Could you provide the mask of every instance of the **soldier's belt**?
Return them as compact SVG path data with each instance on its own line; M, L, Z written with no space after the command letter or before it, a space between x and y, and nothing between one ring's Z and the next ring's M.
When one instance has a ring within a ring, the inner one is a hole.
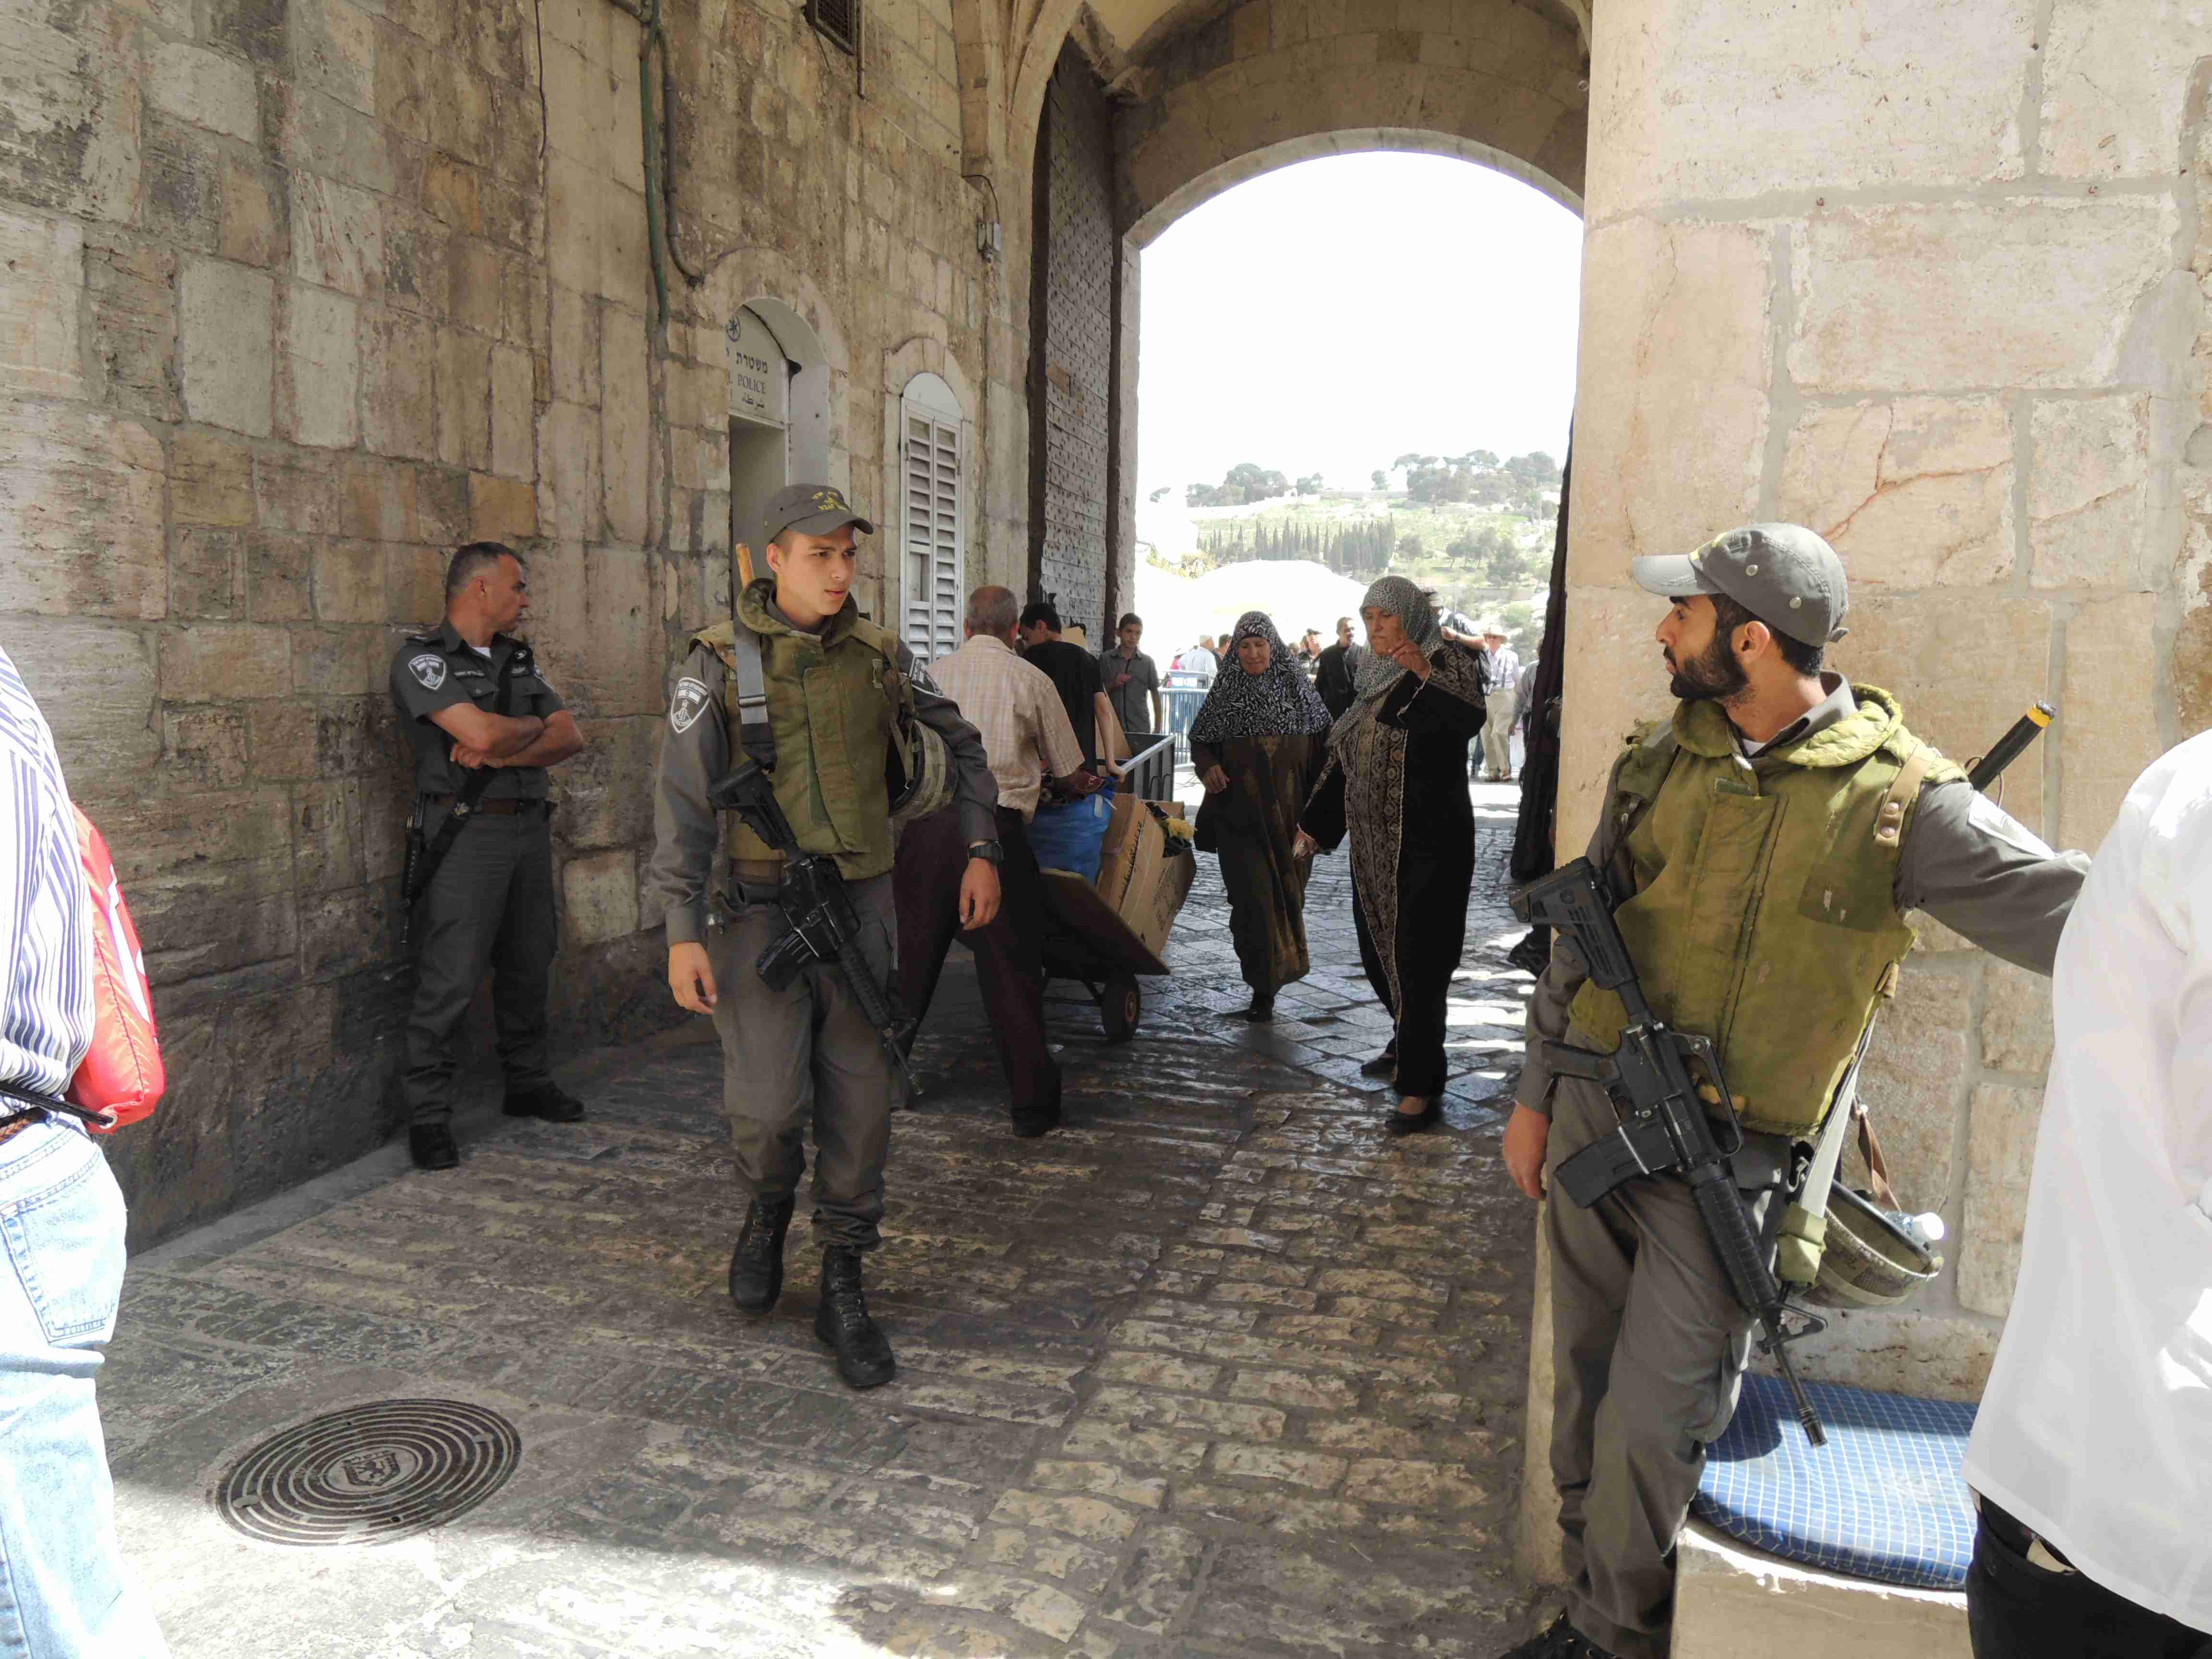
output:
M507 798L479 801L473 810L472 816L514 816L544 811L550 806L546 800ZM449 806L455 798L448 793L423 796L426 804L441 807Z
M750 885L773 887L780 887L785 877L785 861L781 858L771 860L735 859L730 860L730 873L734 879Z

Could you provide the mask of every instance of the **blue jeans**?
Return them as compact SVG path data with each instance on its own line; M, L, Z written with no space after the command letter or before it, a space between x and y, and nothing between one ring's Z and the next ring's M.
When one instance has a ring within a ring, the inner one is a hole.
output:
M0 1145L0 1655L8 1659L163 1659L168 1651L142 1597L123 1581L114 1526L112 1490L94 1391L101 1346L112 1337L125 1267L125 1204L101 1153L75 1124L51 1120L33 1123Z

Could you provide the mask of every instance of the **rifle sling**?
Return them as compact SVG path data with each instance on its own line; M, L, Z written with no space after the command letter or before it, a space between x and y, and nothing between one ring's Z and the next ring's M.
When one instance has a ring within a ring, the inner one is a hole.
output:
M760 642L754 631L741 622L734 628L731 654L736 684L740 745L750 757L765 771L773 773L776 758L775 741L770 718Z
M495 768L465 769L467 774L456 793L454 803L436 836L424 846L414 890L404 896L409 908L428 890L440 867L493 781ZM503 719L510 714L513 677L522 653L519 649L511 652L497 676L494 712Z

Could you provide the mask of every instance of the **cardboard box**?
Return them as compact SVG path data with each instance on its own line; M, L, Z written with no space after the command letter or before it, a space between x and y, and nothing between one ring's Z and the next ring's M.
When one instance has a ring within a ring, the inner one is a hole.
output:
M1123 921L1156 956L1159 954L1194 878L1195 860L1187 853L1169 854L1167 836L1159 820L1141 800L1126 797L1116 799L1114 816L1103 841L1097 889Z
M1133 891L1121 915L1155 956L1163 955L1169 933L1194 880L1195 858L1187 851L1165 856L1154 866L1153 878L1139 907Z
M1113 894L1124 889L1128 879L1125 870L1109 886L1109 872L1129 860L1142 824L1150 820L1150 814L1144 811L1142 802L1133 796L1117 794L1113 803L1111 817L1101 842L1099 873L1095 884L1111 900Z
M1118 796L1101 848L1100 866L1095 886L1117 914L1123 914L1133 890L1148 886L1148 873L1161 862L1164 851L1164 833L1142 801L1130 796Z

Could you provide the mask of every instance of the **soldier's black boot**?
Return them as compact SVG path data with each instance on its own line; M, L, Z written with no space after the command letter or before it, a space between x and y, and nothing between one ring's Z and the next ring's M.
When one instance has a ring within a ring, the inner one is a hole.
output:
M869 1316L863 1291L860 1253L835 1245L824 1252L820 1304L814 1327L817 1338L835 1348L838 1374L850 1387L860 1390L885 1384L895 1376L896 1364L890 1344Z
M778 1299L783 1281L783 1250L787 1233L793 1212L795 1199L786 1197L780 1200L754 1199L750 1206L731 1261L728 1283L732 1300L743 1311L757 1314L770 1311Z
M416 1167L425 1170L444 1170L456 1167L460 1161L456 1141L447 1124L433 1122L410 1126L410 1155Z
M513 1117L532 1117L551 1122L574 1122L586 1117L585 1103L550 1081L524 1091L509 1090L503 1097L503 1115Z
M1613 1655L1583 1637L1569 1622L1565 1612L1546 1631L1509 1650L1500 1659L1616 1659Z

